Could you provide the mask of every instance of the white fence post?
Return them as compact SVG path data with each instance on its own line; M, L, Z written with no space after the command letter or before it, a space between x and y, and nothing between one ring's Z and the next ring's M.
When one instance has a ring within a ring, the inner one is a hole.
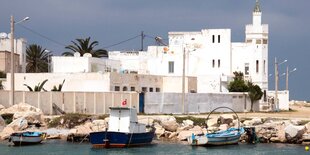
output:
M103 93L103 103L102 101L103 105L103 111L104 109L103 113L106 114L106 93Z
M97 109L96 105L97 107L96 98L96 92L94 92L94 105L93 103L94 108L92 109L94 109L93 114L96 114L96 107Z
M76 95L74 91L73 96L73 102L74 106L73 104L74 107L73 112L76 113Z
M41 92L37 92L38 95L37 100L38 104L37 102L37 108L41 109L40 104L40 100Z

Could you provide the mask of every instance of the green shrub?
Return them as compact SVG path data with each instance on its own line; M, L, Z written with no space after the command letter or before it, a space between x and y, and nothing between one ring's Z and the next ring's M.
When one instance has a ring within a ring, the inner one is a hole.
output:
M59 117L55 118L48 122L48 127L62 127L69 128L69 129L82 124L91 119L91 115L75 113L67 113L69 114L65 114Z
M102 114L104 115L100 115L99 114L98 119L102 119L103 120L108 117L110 116L107 114Z

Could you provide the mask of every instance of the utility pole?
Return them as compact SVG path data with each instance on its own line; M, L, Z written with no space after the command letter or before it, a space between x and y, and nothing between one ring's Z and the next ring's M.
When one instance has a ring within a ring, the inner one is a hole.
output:
M286 91L288 91L288 83L289 69L287 65L286 72Z
M186 47L183 47L183 65L182 80L182 111L184 115L185 112L185 57L186 57L185 53Z
M14 50L14 18L12 14L11 16L11 22L10 20L11 24L10 22L11 30L11 35L10 37L11 41L10 39L11 43L11 83L10 98L10 106L14 105L14 90L15 92L14 88L15 90L14 85L14 61L15 63L14 58L14 53L15 55Z
M144 33L145 32L141 31L141 50L139 51L143 51L144 47L143 46L144 39L145 35L144 37Z
M276 57L275 59L275 96L274 100L276 108L277 113L279 111L278 98L278 65Z

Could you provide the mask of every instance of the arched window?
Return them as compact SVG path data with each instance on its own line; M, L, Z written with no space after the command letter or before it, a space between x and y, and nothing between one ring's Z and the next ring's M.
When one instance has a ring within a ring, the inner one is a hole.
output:
M128 91L128 89L125 85L123 88L123 91Z

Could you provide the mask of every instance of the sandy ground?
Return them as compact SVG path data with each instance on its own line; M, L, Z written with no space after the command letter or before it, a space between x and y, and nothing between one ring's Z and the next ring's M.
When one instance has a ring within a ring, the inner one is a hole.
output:
M310 107L300 106L296 105L292 105L289 107L293 110L289 111L273 112L263 112L245 113L237 113L240 118L247 118L260 117L264 117L264 118L268 117L273 118L290 119L295 119L310 120Z

